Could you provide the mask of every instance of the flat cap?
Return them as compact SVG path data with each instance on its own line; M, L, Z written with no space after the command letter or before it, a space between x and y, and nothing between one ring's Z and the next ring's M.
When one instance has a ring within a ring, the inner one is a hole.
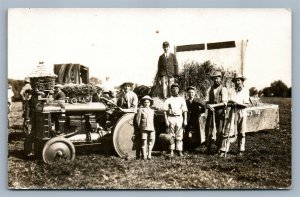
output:
M165 47L169 47L169 43L170 42L166 41L164 42L163 42L162 46Z
M195 92L196 88L194 86L190 86L185 90L189 91L190 90L194 90Z
M177 83L173 83L171 86L171 88L176 87L180 88L179 87L179 84Z

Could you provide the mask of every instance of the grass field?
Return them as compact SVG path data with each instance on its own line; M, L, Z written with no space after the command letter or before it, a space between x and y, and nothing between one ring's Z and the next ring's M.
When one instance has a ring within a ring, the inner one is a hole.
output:
M190 153L185 153L183 158L176 157L172 159L167 159L161 154L156 154L152 161L134 160L126 160L104 152L86 149L84 150L79 150L74 162L63 161L53 164L45 164L40 160L33 159L28 159L23 156L23 147L24 135L22 132L21 103L13 103L13 109L9 117L10 122L8 152L8 187L12 189L22 188L39 189L141 189L205 189L209 188L216 189L250 189L255 188L264 189L287 188L291 187L291 99L281 98L263 98L262 100L267 103L279 104L280 114L280 128L276 130L251 133L247 133L246 138L246 154L242 157L237 156L233 153L237 148L235 143L232 148L233 152L226 158L220 158L216 155L205 155L205 147L200 147L196 152Z

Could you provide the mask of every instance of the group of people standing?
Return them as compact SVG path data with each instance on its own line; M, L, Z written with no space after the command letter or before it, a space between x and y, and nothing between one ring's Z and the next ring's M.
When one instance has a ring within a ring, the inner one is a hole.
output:
M249 92L244 86L245 77L236 73L232 80L235 86L234 93L228 93L230 92L222 83L222 72L216 71L211 75L212 85L207 91L206 99L202 101L196 97L197 89L193 86L186 88L187 99L179 95L179 86L174 80L178 73L178 64L175 55L169 52L169 43L164 41L163 46L164 53L159 57L158 66L158 81L161 87L162 98L164 99L164 105L163 109L166 126L166 132L170 138L169 143L169 156L173 158L175 150L181 157L183 154L183 150L193 150L204 143L208 154L218 153L220 157L226 157L230 144L237 140L239 144L239 155L243 155L245 148L245 134L247 127L246 123L247 115L245 109L250 103ZM124 93L118 101L118 105L123 108L130 109L136 113L134 121L140 133L139 137L141 141L142 159L151 159L151 152L155 142L154 111L151 107L153 100L148 94L142 98L138 109L138 97L131 89L132 84L128 82L122 85ZM201 116L206 116L205 122Z

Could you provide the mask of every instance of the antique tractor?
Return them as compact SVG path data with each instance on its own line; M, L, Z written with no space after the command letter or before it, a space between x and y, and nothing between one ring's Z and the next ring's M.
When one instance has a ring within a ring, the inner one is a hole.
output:
M69 102L66 98L66 102L53 100L53 90L55 83L56 75L47 73L39 66L38 71L30 76L30 81L32 88L32 98L30 102L30 121L31 125L25 139L24 148L25 152L33 152L34 156L43 158L43 162L50 163L58 159L74 160L75 156L76 148L81 146L102 144L104 141L111 140L115 151L120 157L132 157L137 153L133 150L134 142L134 113L126 112L120 108L113 102L103 97L100 102L95 103L89 102Z

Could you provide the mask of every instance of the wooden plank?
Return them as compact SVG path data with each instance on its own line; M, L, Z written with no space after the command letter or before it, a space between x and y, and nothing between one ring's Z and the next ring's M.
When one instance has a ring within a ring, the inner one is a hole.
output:
M185 45L177 46L176 48L176 52L192 51L197 50L205 50L205 44L194 44L192 45Z
M212 43L207 43L207 50L221 49L224 48L235 48L236 46L235 41L228 41L224 42L220 42Z

